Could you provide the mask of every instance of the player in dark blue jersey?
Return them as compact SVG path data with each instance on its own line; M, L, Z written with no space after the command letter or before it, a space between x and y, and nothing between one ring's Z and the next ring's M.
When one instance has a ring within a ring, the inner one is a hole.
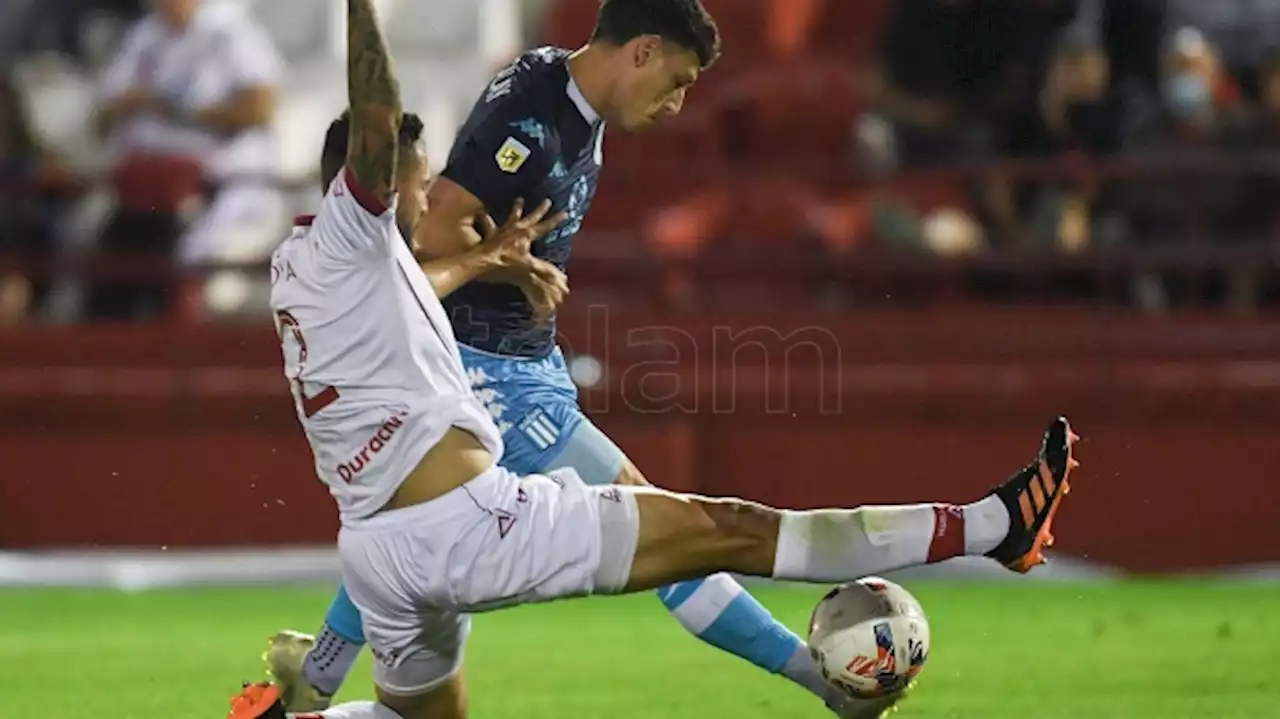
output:
M414 238L420 256L447 257L465 251L481 239L477 223L487 216L505 217L518 197L534 204L548 200L569 219L532 245L536 263L530 269L491 275L455 291L445 301L473 386L503 433L505 452L500 463L518 474L535 474L572 466L588 484L647 484L645 478L610 439L583 415L561 351L555 345L555 312L567 293L565 270L574 240L594 197L602 165L605 128L637 132L681 111L687 91L719 55L719 31L698 0L604 0L590 43L576 51L546 47L527 52L492 78L456 139L445 170L431 187L430 208ZM791 678L846 716L874 716L877 712L852 706L823 679L803 640L776 620L729 575L718 575L661 589L660 599L689 632L770 672ZM314 646L310 637L282 632L269 652L269 660L286 691L285 704L295 711L321 708L342 682L363 643L359 613L341 591ZM299 654L309 649L304 665L298 669Z

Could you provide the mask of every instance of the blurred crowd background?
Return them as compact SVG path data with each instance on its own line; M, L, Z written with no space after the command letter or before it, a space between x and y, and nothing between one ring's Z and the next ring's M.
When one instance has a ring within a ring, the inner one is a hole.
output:
M600 301L699 306L786 303L833 307L939 301L1100 303L1158 312L1185 306L1249 314L1276 301L1280 123L1280 0L704 0L724 32L725 55L694 89L683 116L645 137L608 136L602 185L571 270L576 294ZM345 103L341 1L335 0L0 0L0 322L232 320L260 317L266 308L261 265L296 215L316 205L318 154L324 127ZM427 120L429 152L438 168L466 111L492 71L526 47L547 43L576 47L589 37L598 0L386 0L382 3L408 106Z
M703 0L722 26L725 54L692 90L682 115L645 136L607 135L601 184L569 267L573 296L556 326L588 413L652 476L671 489L744 496L786 506L848 506L973 496L1020 459L1046 417L1066 411L1090 441L1080 447L1086 473L1063 528L1064 552L1126 569L1161 570L1280 562L1275 485L1255 464L1273 453L1280 412L1277 221L1280 217L1280 0ZM320 199L317 165L324 129L345 104L344 0L0 0L0 322L0 449L13 466L0 486L0 548L331 544L333 518L280 377L278 340L267 318L265 259L297 215L314 211ZM494 70L528 47L549 43L576 48L590 36L599 0L382 0L407 107L424 117L433 166L440 167L459 124Z

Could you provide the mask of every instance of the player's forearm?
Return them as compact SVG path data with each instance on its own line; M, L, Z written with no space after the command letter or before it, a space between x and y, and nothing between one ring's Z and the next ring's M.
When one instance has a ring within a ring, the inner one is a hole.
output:
M398 81L395 76L388 47L382 34L373 0L348 0L348 79L351 122L348 162L361 186L381 199L388 200L394 192L399 133L402 116L402 108Z
M534 270L531 266L513 266L495 267L477 277L475 281L494 284L510 284L521 287L532 280Z
M497 259L492 254L473 249L458 255L421 262L420 267L430 282L437 296L442 299L469 282L474 281L499 268Z
M276 107L276 93L272 87L257 87L243 90L228 101L199 111L196 115L196 119L201 125L225 132L236 132L250 128L269 125L273 118Z

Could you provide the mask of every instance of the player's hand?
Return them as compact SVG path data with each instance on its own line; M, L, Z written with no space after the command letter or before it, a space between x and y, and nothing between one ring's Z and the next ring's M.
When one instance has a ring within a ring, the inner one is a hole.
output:
M518 284L532 308L534 318L540 325L550 321L567 298L570 291L565 273L552 263L533 257L526 279Z
M533 241L551 231L567 218L567 213L560 212L548 217L551 206L550 200L543 201L528 214L524 215L524 200L518 197L513 204L511 212L506 222L500 227L496 227L492 218L486 214L478 218L477 229L482 239L480 246L481 251L490 254L499 267L527 267L534 263L530 250Z
M567 213L560 212L547 218L551 205L549 201L542 202L528 215L523 214L524 200L517 198L506 223L499 228L488 214L477 218L476 228L482 238L481 249L491 253L501 267L526 269L515 282L533 309L534 320L544 324L553 317L569 294L567 275L553 264L531 255L531 243L560 225L567 217Z

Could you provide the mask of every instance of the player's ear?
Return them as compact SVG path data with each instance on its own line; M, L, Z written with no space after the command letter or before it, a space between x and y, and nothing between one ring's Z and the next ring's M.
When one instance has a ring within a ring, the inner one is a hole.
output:
M642 68L659 58L662 42L660 37L655 35L647 35L637 38L633 55L635 67Z

